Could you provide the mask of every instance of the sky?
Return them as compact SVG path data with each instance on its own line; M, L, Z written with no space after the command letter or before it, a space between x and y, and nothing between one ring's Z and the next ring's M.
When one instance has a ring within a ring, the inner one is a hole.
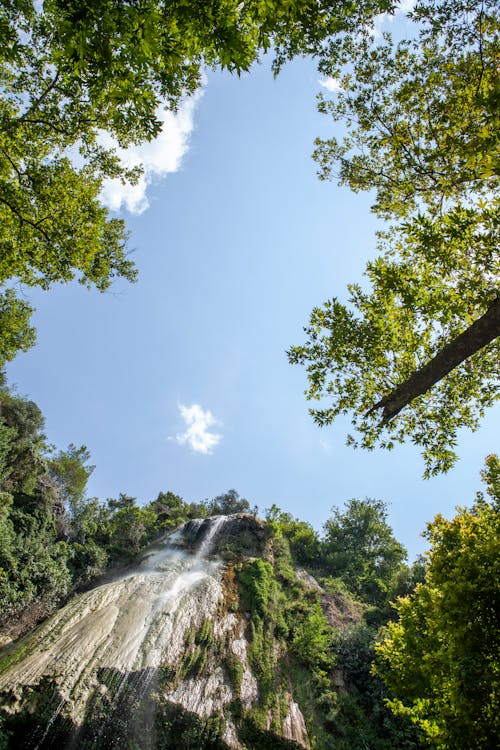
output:
M302 330L313 307L334 296L345 298L346 283L360 281L366 261L374 255L377 221L370 211L370 197L318 179L311 155L315 137L333 133L333 123L316 111L316 96L323 88L312 61L296 60L274 80L267 60L240 78L209 71L201 92L184 106L176 119L168 112L160 141L125 156L131 164L143 159L147 175L135 189L124 192L118 184L107 184L102 199L126 221L130 232L129 248L140 273L136 285L118 281L104 294L74 284L24 292L36 308L37 345L7 367L9 381L38 404L46 418L46 435L60 449L71 443L87 445L96 466L89 482L89 493L104 499L126 492L144 504L168 489L193 502L213 497L233 488L263 511L274 503L320 530L333 509L354 497L374 497L386 502L395 536L408 548L410 560L427 546L420 534L438 511L450 518L456 505L470 505L481 486L479 475L485 456L498 448L498 408L488 413L479 431L460 434L458 465L445 476L422 481L423 461L413 445L400 446L390 453L356 451L343 445L349 426L345 420L322 430L313 423L304 394L307 383L304 369L287 364L286 349L305 340Z

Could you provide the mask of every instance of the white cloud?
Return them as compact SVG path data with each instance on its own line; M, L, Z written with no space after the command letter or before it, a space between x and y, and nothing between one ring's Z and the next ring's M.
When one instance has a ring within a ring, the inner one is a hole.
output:
M205 454L211 454L222 438L221 434L210 432L209 428L219 423L209 410L204 410L199 404L193 404L190 406L179 404L179 410L187 428L182 434L176 435L175 440L179 445L183 445L187 444L193 451Z
M410 12L413 10L416 3L416 0L400 0L399 4L396 10L396 13L403 13Z
M189 147L189 138L194 126L194 115L197 104L203 93L202 88L196 94L186 100L175 114L159 106L157 114L163 124L160 134L153 141L124 149L117 147L109 136L103 134L101 141L105 146L114 147L126 167L144 166L144 172L136 185L124 184L117 178L105 181L101 194L101 200L109 209L118 210L123 206L132 213L139 214L145 211L149 206L147 189L154 181L179 170L183 158Z
M338 79L332 77L328 77L323 79L319 79L318 82L321 86L331 92L338 92L343 90Z

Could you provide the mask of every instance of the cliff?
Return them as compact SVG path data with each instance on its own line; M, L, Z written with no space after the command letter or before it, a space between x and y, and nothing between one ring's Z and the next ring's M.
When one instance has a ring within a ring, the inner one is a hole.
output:
M345 615L312 577L293 568L285 540L272 534L262 521L244 514L190 522L146 551L139 566L76 597L32 633L6 650L0 663L1 704L6 748L106 748L162 750L169 748L302 748L329 747L324 736L325 705L343 685L329 658L330 621L338 626ZM346 622L355 615L346 612Z

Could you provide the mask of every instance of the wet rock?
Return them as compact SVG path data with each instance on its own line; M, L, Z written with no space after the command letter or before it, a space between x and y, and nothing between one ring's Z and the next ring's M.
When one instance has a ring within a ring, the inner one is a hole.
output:
M249 622L239 608L231 612L224 600L227 584L224 565L215 552L252 557L262 555L268 536L263 522L247 514L191 522L166 540L151 547L136 568L124 571L114 579L76 597L30 635L12 646L0 664L0 690L3 695L3 715L11 725L24 728L12 748L45 750L51 747L96 749L121 748L119 737L126 737L145 750L155 750L155 734L144 735L145 727L156 725L159 733L182 729L188 738L195 725L199 743L208 742L207 747L243 750L255 747L243 735L246 721L259 706L259 684L250 664ZM288 688L280 695L278 715L269 714L269 726L281 727L282 747L309 748L306 726L289 681ZM264 743L265 729L255 725L254 730Z
M267 536L265 522L249 514L236 514L228 517L226 522L220 530L215 541L215 550L218 554L223 556L234 555L240 557L253 557L262 556L266 544Z
M297 703L287 694L288 704L288 712L283 722L282 730L283 736L296 742L303 748L309 748L310 746L304 718Z

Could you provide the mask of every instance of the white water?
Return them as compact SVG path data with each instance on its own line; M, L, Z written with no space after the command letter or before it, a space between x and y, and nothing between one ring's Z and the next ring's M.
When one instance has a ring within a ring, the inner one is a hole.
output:
M32 746L39 749L44 743L54 721L62 711L77 724L81 722L88 702L96 691L105 691L97 676L108 670L120 680L113 690L113 703L123 700L128 691L136 695L146 695L161 666L177 666L183 654L186 630L198 627L216 608L222 593L218 577L220 562L209 557L216 536L227 518L220 516L200 523L194 530L197 538L203 534L201 543L194 554L189 554L177 546L182 538L183 529L173 534L148 554L137 568L118 579L76 597L45 623L25 641L25 649L0 677L0 690L11 690L19 695L24 686L35 685L45 676L55 679L60 695L54 705L52 717ZM99 738L97 734L95 748L99 747Z

